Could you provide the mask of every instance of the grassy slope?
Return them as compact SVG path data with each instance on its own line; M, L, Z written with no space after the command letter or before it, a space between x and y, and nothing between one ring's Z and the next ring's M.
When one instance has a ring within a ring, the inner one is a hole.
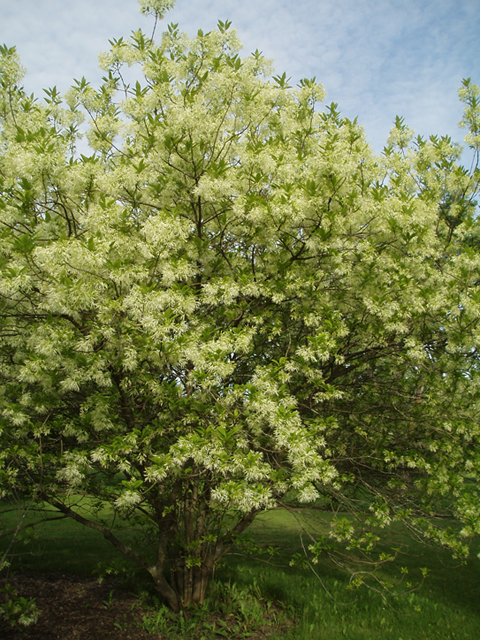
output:
M291 637L297 640L452 640L470 640L480 637L480 560L474 557L464 565L453 568L456 564L447 553L436 551L408 541L408 552L395 567L386 566L393 575L398 575L399 566L407 567L413 582L419 575L419 567L427 567L432 571L421 590L413 595L405 596L392 603L396 611L384 605L378 595L363 589L353 592L345 590L349 578L330 565L319 563L316 568L331 596L327 595L319 581L309 569L288 566L291 553L301 549L298 531L294 518L285 511L279 510L261 515L248 532L259 545L275 544L279 551L270 564L232 554L226 558L216 577L241 584L249 584L255 581L267 597L280 599L295 609L298 619L298 625ZM106 564L121 560L120 554L98 533L69 520L42 524L37 537L24 537L15 547L13 567L87 575L92 573L100 561ZM310 525L319 525L319 518L326 518L326 514L310 515ZM127 529L122 534L126 540L132 539L133 532ZM397 533L398 541L407 545L407 540ZM138 574L134 580L142 582L146 577ZM7 519L13 521L13 513Z
M234 556L228 563L232 579L246 582L256 579L261 582L263 590L293 605L300 614L300 622L293 636L296 640L338 640L347 638L351 640L470 640L480 637L480 561L476 556L460 567L447 552L439 552L412 542L398 533L395 540L408 546L397 565L387 565L383 575L398 576L400 566L407 567L413 583L421 567L429 567L430 573L422 588L414 594L402 597L391 603L396 611L384 605L381 598L373 592L363 589L354 592L344 589L349 579L330 565L320 563L315 567L332 597L327 596L325 590L310 570L293 567L281 569L244 560ZM275 563L288 564L289 555L300 548L297 528L291 516L287 512L277 511L262 515L253 525L250 532L259 543L271 543L273 535L281 547L279 556L274 558ZM341 605L356 599L350 606Z

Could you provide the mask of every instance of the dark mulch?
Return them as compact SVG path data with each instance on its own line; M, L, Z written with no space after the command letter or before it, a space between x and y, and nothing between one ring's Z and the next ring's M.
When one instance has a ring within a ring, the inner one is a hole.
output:
M13 629L0 617L0 640L164 640L164 636L154 633L149 634L141 625L143 616L153 611L144 608L138 597L120 588L113 583L99 583L95 578L74 576L57 573L38 573L26 571L6 578L0 578L0 589L8 583L17 590L19 596L29 599L34 598L41 613L36 623L19 629ZM277 608L265 619L265 624L249 634L251 640L266 640L274 631L289 630L293 627L292 621L284 618L278 622L274 619L267 619L281 610ZM235 621L234 615L227 619L227 628L232 627ZM215 622L219 615L212 614L210 622ZM0 602L5 601L5 594L0 592ZM213 631L211 640L219 635ZM246 637L241 632L239 637Z
M137 597L110 584L105 583L99 584L95 578L72 576L57 573L37 574L30 571L4 579L0 579L0 589L8 582L18 591L18 595L29 599L34 597L41 614L36 623L15 631L0 618L0 639L5 640L101 640L105 638L111 640L160 640L159 634L149 634L139 626L145 613ZM4 594L0 594L0 599L4 599Z

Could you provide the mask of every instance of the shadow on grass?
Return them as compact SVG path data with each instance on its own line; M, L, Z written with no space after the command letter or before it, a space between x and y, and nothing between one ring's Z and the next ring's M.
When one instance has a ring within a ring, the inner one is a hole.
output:
M248 532L258 546L266 548L271 545L276 548L276 554L264 562L231 553L216 571L215 579L244 587L255 585L263 597L284 603L295 611L297 625L294 632L284 634L281 639L310 640L422 640L426 638L438 640L471 640L480 636L480 560L474 556L463 565L453 561L448 552L438 551L412 541L399 527L392 532L393 543L403 547L396 564L387 564L382 573L386 579L398 576L400 566L407 569L413 582L418 580L421 567L428 567L430 574L420 591L400 597L387 606L379 595L363 588L351 591L347 589L348 576L321 558L315 569L322 580L323 586L308 568L289 566L292 554L301 550L298 526L293 517L285 510L275 510L261 515L253 524ZM54 571L86 576L98 570L98 564L118 566L121 583L126 587L137 592L149 589L150 582L148 574L135 568L100 534L70 520L43 523L37 533L29 531L18 540L13 549L12 570ZM305 515L305 524L320 533L324 531L331 514L313 511ZM126 528L120 533L126 542L134 545L134 530ZM478 542L474 553L479 551Z

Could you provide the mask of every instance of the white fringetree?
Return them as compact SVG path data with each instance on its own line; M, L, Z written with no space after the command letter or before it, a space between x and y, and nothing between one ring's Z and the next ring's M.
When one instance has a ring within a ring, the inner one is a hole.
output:
M138 30L128 39L113 40L99 61L106 74L98 90L82 77L62 99L54 87L41 99L26 95L21 85L23 71L14 48L0 49L0 486L4 496L19 490L101 533L130 558L149 571L160 594L175 610L204 600L209 576L220 558L260 512L292 499L305 504L331 504L354 518L333 518L330 534L310 546L313 559L340 540L360 552L373 546L378 528L401 520L415 533L465 554L469 537L480 532L478 358L480 303L480 239L474 199L478 186L477 154L471 171L459 165L460 149L447 138L418 139L398 118L381 158L372 152L359 125L340 116L335 105L321 109L324 90L313 78L292 89L285 75L274 77L260 52L241 58L239 40L227 21L189 40L173 23L155 40ZM114 527L76 506L79 496L87 496L146 530L156 549L128 547ZM468 144L479 154L479 88L466 80L461 90ZM158 20L173 2L155 1L140 4ZM125 85L123 66L137 65L139 81ZM456 516L460 527L446 530L438 515ZM82 134L88 140L90 156L76 151Z

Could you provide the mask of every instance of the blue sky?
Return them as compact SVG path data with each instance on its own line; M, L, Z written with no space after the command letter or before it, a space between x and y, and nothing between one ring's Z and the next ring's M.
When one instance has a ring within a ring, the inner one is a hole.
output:
M274 61L276 72L285 73L296 83L300 78L316 76L327 91L326 103L337 102L342 113L350 118L357 116L375 150L380 152L396 114L403 116L411 128L422 135L447 134L460 142L464 133L456 126L463 112L456 93L462 78L470 76L475 83L480 83L480 1L474 0L177 0L175 8L167 14L164 23L178 22L181 29L193 36L199 28L206 30L214 28L218 19L231 19L243 43L246 55L257 48ZM97 66L97 53L108 48L108 38L128 35L140 26L149 34L153 23L140 14L136 0L0 0L0 43L16 46L28 71L24 81L27 90L41 97L43 88L55 85L63 92L69 87L74 77L85 76L95 84L102 75Z

